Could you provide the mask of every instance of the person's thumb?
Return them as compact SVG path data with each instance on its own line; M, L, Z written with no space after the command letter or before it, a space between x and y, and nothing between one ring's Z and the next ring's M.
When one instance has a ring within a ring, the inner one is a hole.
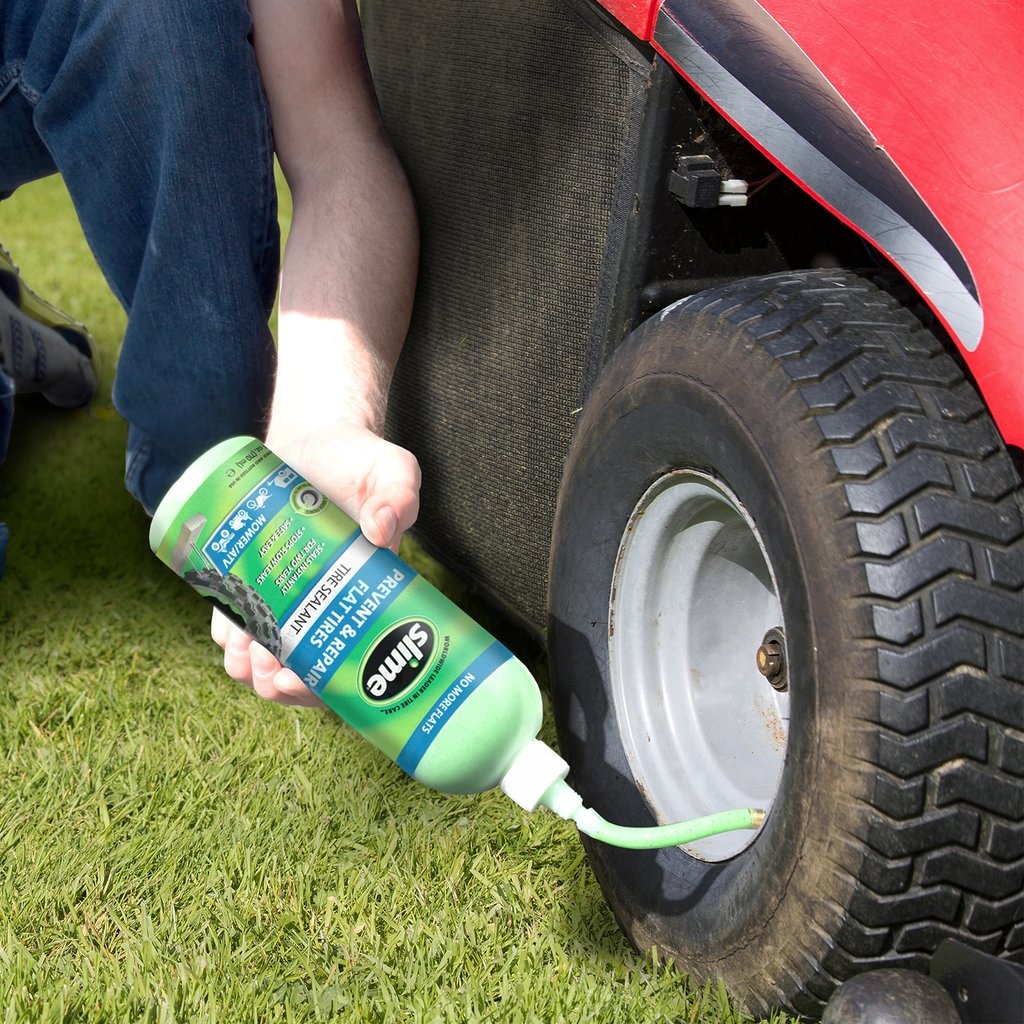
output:
M400 537L398 516L392 507L387 504L380 505L367 503L361 511L359 521L360 528L365 537L373 544L378 547L385 548L392 547L397 548Z

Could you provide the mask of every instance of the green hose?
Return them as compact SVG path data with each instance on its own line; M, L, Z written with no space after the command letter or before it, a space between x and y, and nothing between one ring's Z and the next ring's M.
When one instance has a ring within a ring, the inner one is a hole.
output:
M580 830L591 837L614 846L637 850L657 849L669 846L683 845L723 832L746 829L752 830L759 828L765 816L763 811L749 808L730 810L665 825L642 827L630 827L611 823L589 808L582 807L573 818Z
M563 779L557 779L544 793L539 802L563 818L575 822L580 831L600 841L622 848L644 850L683 845L720 833L737 830L757 830L765 820L764 810L749 808L729 810L679 822L656 826L636 827L616 825L607 821L595 811L583 806L582 799Z

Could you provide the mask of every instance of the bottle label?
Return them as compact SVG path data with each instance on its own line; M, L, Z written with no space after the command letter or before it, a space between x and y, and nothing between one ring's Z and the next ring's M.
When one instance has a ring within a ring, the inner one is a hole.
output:
M155 553L198 592L218 603L252 636L288 666L339 715L412 774L429 745L464 700L512 654L396 555L367 541L354 522L315 487L258 441L238 438L237 445L224 443L195 464L171 491L156 514L151 539Z

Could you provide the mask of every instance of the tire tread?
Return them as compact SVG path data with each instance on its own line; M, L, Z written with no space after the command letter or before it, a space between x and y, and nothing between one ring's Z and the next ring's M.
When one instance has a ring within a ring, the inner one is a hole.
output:
M922 967L922 956L945 938L970 939L979 949L1006 956L1020 951L1024 860L1024 789L1021 785L1024 703L1020 687L1024 628L1024 527L1019 479L983 406L932 325L906 304L906 295L884 277L839 272L783 275L730 287L729 299L711 299L703 308L741 326L781 363L828 444L858 538L878 648L879 718L874 796L857 865L838 870L854 892L852 916L844 922L822 967L839 980L865 958L884 958Z

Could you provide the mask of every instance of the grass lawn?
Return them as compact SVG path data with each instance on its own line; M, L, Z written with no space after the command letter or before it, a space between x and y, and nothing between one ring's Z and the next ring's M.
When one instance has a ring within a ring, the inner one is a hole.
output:
M267 704L222 674L203 603L150 555L146 538L148 521L121 486L125 426L111 410L109 394L124 317L91 259L60 181L51 179L23 189L0 205L0 236L36 290L89 325L103 350L103 387L89 411L63 413L30 396L19 400L9 458L0 471L0 516L12 529L7 571L0 585L0 879L0 1018L4 1022L87 1022L460 1021L745 1022L715 987L692 988L672 969L631 951L606 908L572 827L548 814L524 815L499 793L453 798L423 789L328 713Z

